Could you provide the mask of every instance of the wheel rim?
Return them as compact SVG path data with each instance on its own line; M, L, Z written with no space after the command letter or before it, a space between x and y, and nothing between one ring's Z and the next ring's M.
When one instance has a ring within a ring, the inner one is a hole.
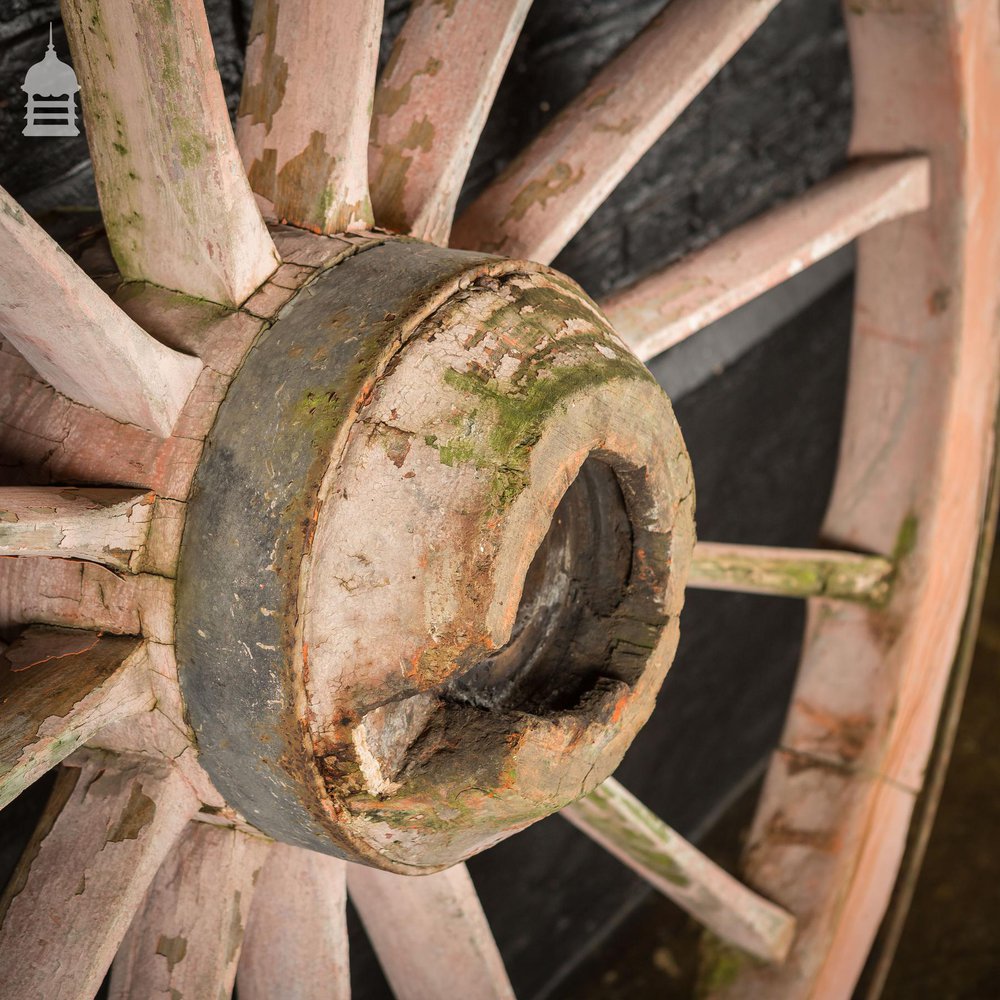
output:
M85 3L64 5L84 94L116 96L105 119L89 108L88 131L110 241L123 276L155 284L118 290L117 305L81 276L2 192L3 314L10 341L55 390L32 380L8 423L72 424L62 450L29 456L44 467L42 481L117 482L122 488L102 497L71 490L3 491L16 527L6 529L3 570L17 603L9 622L65 627L28 629L9 652L8 685L32 710L10 720L14 748L3 758L4 801L81 746L1 907L0 963L19 950L39 957L17 971L19 996L52 987L44 914L63 905L70 936L61 985L86 996L118 950L112 990L143 993L166 965L171 988L229 990L236 972L240 936L214 949L222 925L251 923L240 993L265 997L289 979L292 967L267 960L288 941L272 914L300 904L282 883L291 877L331 886L331 903L301 965L345 992L342 866L268 844L246 820L254 797L231 797L220 768L202 770L184 713L191 713L207 764L220 702L205 701L204 690L224 690L226 678L191 679L211 594L180 587L182 698L174 662L173 582L191 480L211 466L201 449L247 352L301 287L396 243L373 230L366 172L379 5L359 5L337 26L313 3L292 14L265 0L257 3L239 131L240 150L259 203L277 220L335 236L319 237L280 225L266 232L228 132L202 5L185 0L145 18L130 0L114 0L115 19ZM611 780L568 811L573 821L734 944L772 965L724 952L705 973L711 992L737 996L848 996L890 893L955 648L982 511L997 392L996 274L999 182L989 146L988 97L999 90L996 13L953 0L925 0L906 13L850 3L847 13L859 92L853 152L862 162L789 208L777 210L604 304L613 324L645 359L853 238L861 236L854 356L841 466L824 533L843 553L704 546L694 553L696 583L813 598L799 683L752 834L746 874L767 900L727 879ZM675 0L454 224L452 244L550 261L634 162L773 8L776 0ZM446 242L462 177L528 4L473 15L471 4L418 6L376 93L371 155L374 219L440 244ZM398 996L435 994L443 973L419 961L430 939L447 950L465 995L508 996L510 987L463 868L402 885L392 875L353 869L347 879ZM572 477L595 448L616 470L633 536L641 522L623 481L654 451L656 429L680 446L668 406L650 394L631 403L649 425L626 434L624 412L607 422L620 447L581 440L513 572L512 599ZM593 759L543 740L537 761L585 762L586 779L544 798L547 812L604 779L647 714L676 639L658 620L659 666L632 677L636 706L620 729L617 708L582 730ZM677 613L691 540L685 457L679 453L662 479L665 505L688 509L658 523L676 547L655 549L649 574L667 619ZM429 854L380 855L387 867L448 865L534 816L500 807L497 823L469 822L476 835ZM476 682L463 678L465 698L493 697L506 668L493 656ZM84 868L95 883L122 882L114 901L85 885L62 900L65 872ZM25 302L24 288L41 267L66 296ZM436 142L429 113L447 93L463 95ZM370 862L380 856L371 838L349 836L333 849ZM183 560L212 570L210 530L202 528ZM308 111L309 83L327 69L336 54L325 105ZM66 691L48 668L67 656L80 668ZM51 595L78 581L83 598L67 611ZM587 473L588 493L598 511L612 492ZM196 909L199 884L214 886L216 906ZM516 619L511 610L489 649L506 643ZM299 844L297 833L258 820L260 829ZM342 803L332 802L328 828L343 833ZM413 927L422 905L439 918L434 928ZM484 53L462 44L475 23ZM406 829L425 820L423 804L407 813ZM259 872L265 872L254 911L248 905ZM326 792L346 779L337 762ZM280 693L301 707L303 687ZM541 766L524 787L545 786Z

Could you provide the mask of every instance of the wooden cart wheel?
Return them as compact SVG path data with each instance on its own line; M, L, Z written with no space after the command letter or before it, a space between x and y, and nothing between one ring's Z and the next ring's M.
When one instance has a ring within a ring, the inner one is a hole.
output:
M63 0L111 257L93 249L79 267L0 191L0 372L4 465L15 470L1 492L0 625L22 629L6 651L0 685L0 806L62 764L46 813L0 905L0 996L91 998L112 962L112 997L228 996L238 975L241 998L348 996L344 892L351 894L398 997L510 997L511 989L462 860L557 809L703 921L718 939L702 985L714 997L849 997L891 892L960 632L984 507L997 401L1000 172L991 120L1000 94L1000 12L980 0L851 0L846 4L857 96L852 164L839 175L598 306L548 264L634 164L777 4L777 0L673 0L453 223L460 187L529 0L416 3L376 85L380 3L256 0L236 137L231 133L200 0ZM691 468L669 404L641 363L854 238L860 250L849 393L839 470L820 551L781 550L694 541ZM752 831L742 886L681 839L609 777L648 714L673 654L685 584L807 597L810 611L800 675Z

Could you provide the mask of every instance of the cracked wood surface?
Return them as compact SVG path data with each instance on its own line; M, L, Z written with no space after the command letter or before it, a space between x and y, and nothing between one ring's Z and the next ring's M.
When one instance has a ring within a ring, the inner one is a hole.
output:
M623 52L608 64L567 108L563 110L456 221L451 245L550 263L627 173L763 21L779 0L673 0Z
M458 198L482 129L532 0L461 0L450 3L414 3L375 91L369 158L372 202L378 225L446 246Z
M200 998L225 998L231 995L255 885L271 846L267 840L232 829L200 823L189 823L174 850L167 856L152 882L143 905L136 914L113 962L108 1000L175 1000L179 997ZM286 998L290 995L283 987L270 996Z
M44 557L0 558L0 621L5 625L29 625L33 623L106 632L121 635L141 635L159 643L172 643L174 634L173 611L174 602L172 581L152 574L120 575L96 563Z
M462 864L438 873L417 878L399 875L351 864L347 874L348 891L397 1000L435 1000L444 996L474 997L478 1000L514 1000L513 991L466 866Z
M0 658L0 808L107 725L151 709L154 701L153 690L145 674L146 654L141 639L107 636L79 630L32 627L21 633Z
M346 862L330 856L278 843L271 847L257 884L238 967L237 982L240 1000L351 1000L346 905Z
M162 862L199 806L197 796L176 770L107 759L99 756L63 770L33 837L0 902L0 968L4 969L3 995L20 1000L49 1000L53 997L90 997L96 993L132 918Z
M617 331L642 360L649 360L884 222L927 208L930 195L930 169L926 157L905 157L887 161L879 158L858 162L792 200L743 225L678 262L608 298L601 304Z
M328 0L259 0L254 4L237 125L239 147L250 184L268 218L327 234L366 228L373 223L368 187L368 140L383 7L381 0L355 0L337 5L335 14Z
M147 281L200 298L229 305L239 304L267 279L280 263L248 184L231 129L202 0L179 0L150 4L135 0L62 0L63 21L82 91L82 106L103 218L115 257L124 279Z
M720 938L766 962L780 963L785 958L794 936L795 920L791 914L755 893L726 872L654 815L612 777L595 790L563 810L562 815Z
M169 434L202 368L199 361L160 344L116 306L6 192L0 189L0 331L40 376L62 394L117 421L134 424L163 437Z
M0 555L38 555L91 560L124 571L137 568L142 564L153 511L154 494L118 489L0 487Z

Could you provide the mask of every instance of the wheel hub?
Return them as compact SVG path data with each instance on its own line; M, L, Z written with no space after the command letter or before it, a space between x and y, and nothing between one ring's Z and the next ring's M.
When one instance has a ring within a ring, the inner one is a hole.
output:
M547 268L392 239L340 263L304 288L252 348L222 405L195 481L181 555L178 589L178 655L182 685L204 765L226 798L260 829L280 839L397 871L432 870L454 863L586 793L612 772L649 712L676 645L677 621L693 536L690 466L668 400L576 285Z

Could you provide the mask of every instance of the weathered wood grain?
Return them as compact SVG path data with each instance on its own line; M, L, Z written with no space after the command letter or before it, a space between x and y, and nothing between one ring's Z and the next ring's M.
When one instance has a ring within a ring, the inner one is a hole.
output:
M135 0L62 0L63 21L83 95L83 112L103 216L114 255L124 279L149 281L196 297L231 305L244 301L280 263L248 184L231 129L202 0L179 0L150 4Z
M144 764L133 767L99 757L63 771L37 829L0 902L0 968L4 969L3 995L20 1000L50 1000L54 997L91 998L96 992L155 873L199 805L195 794L177 771Z
M880 604L888 598L894 570L893 560L884 557L828 550L781 548L700 541L696 545L687 585L692 587L803 598L822 597Z
M268 840L228 828L202 823L189 823L174 851L167 857L150 886L144 904L136 914L113 963L109 993L110 1000L175 1000L179 997L228 998L231 994L255 884L270 848ZM279 989L272 997L288 997L286 990Z
M326 0L255 0L237 128L239 147L250 183L268 217L325 234L367 227L373 223L368 187L368 139L383 6L381 0L350 0L332 5Z
M92 632L34 627L22 632L0 659L0 810L30 784L62 761L106 725L153 708L154 693L147 675L147 661L141 640L128 637L103 636Z
M372 201L377 224L442 245L447 243L458 197L476 145L532 0L460 0L450 3L415 3L395 43L390 60L376 87L369 159Z
M152 519L154 495L150 493L137 494L134 490L55 487L0 487L0 555L34 555L81 558L126 571L141 564Z
M456 221L451 244L549 263L583 225L625 175L763 21L779 0L673 0L621 54L605 67L585 89Z
M650 359L882 223L926 208L930 197L929 161L923 157L860 161L805 193L732 231L701 250L603 301L602 306L620 335L643 361Z
M240 1000L270 1000L279 996L286 1000L350 1000L350 986L345 887L346 863L330 856L277 843L270 850L255 890L237 975Z
M767 962L782 962L794 937L795 921L792 915L745 887L659 819L614 779L608 779L592 792L564 810L562 815L723 940Z
M0 187L0 331L44 379L62 393L117 420L138 425L165 437L170 431L202 367L199 361L164 347L131 321Z
M475 997L479 1000L513 1000L514 995L467 868L462 864L436 874L420 877L402 876L350 864L347 876L348 891L397 1000L435 1000L447 996Z

